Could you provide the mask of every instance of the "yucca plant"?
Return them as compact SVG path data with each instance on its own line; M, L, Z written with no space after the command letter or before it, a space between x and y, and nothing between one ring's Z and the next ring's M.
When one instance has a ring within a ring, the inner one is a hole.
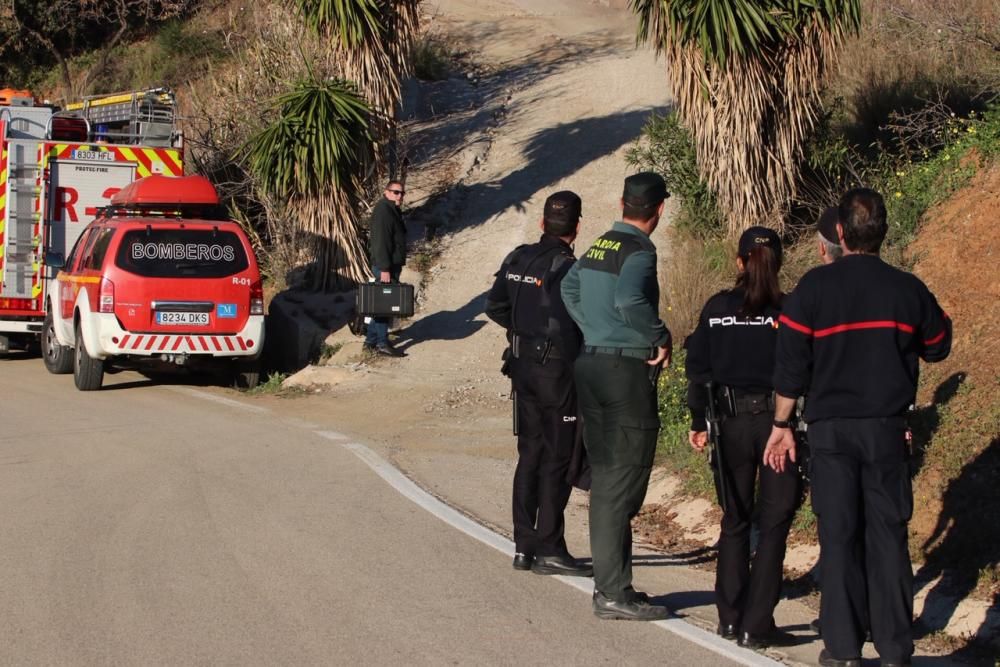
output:
M315 235L317 245L314 287L344 289L366 280L369 274L366 250L362 242L358 217L361 189L361 178L372 161L368 105L360 98L355 84L341 79L318 80L314 77L299 82L290 90L273 100L273 120L249 139L242 149L242 157L262 188L270 195L285 200L302 230Z
M794 196L803 143L819 109L822 80L847 36L857 31L861 21L861 0L630 0L630 9L639 17L638 42L650 41L668 59L668 80L682 121L695 138L699 170L716 194L731 234L753 225L764 224L781 229L789 206Z
M304 21L316 34L330 39L338 66L343 76L357 83L361 94L373 110L373 135L376 141L377 171L381 174L385 172L390 146L395 137L395 121L401 96L401 82L412 70L411 54L419 26L418 8L421 0L294 0Z

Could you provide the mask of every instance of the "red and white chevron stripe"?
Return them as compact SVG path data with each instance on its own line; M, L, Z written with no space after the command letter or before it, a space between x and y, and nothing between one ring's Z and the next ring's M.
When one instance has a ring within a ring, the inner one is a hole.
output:
M155 334L139 335L128 334L123 337L119 345L122 352L147 353L170 353L209 354L245 351L253 346L253 341L239 336L170 335L159 335Z

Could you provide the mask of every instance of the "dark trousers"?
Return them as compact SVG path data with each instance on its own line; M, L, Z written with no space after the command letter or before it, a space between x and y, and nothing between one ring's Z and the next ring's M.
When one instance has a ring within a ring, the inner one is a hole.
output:
M375 346L388 344L388 331L391 318L372 318L367 327L367 331L365 341L365 345L373 347ZM390 282L398 282L402 267L397 265L389 268L390 278ZM373 265L372 270L374 274L376 282L380 282L380 273L382 269Z
M659 426L656 389L649 376L649 367L642 359L598 354L583 354L576 360L575 373L581 410L584 421L584 440L592 471L589 521L595 588L606 596L619 601L628 601L632 594L632 543L631 520L638 513L646 492L656 446Z
M820 623L825 646L834 657L844 659L860 657L866 621L870 620L873 641L882 661L906 662L913 653L912 628L912 571L908 548L908 522L912 513L912 496L903 417L859 419L831 419L814 422L809 426L813 507L818 519L822 555Z
M513 513L514 539L517 552L542 556L568 556L564 535L564 512L571 490L567 475L575 442L577 422L577 403L571 364L560 359L550 359L543 365L529 359L514 359L511 366L512 381L515 390L518 425L518 461L513 480Z
M780 474L762 464L763 451L771 430L773 412L726 417L721 428L724 468L715 467L715 475L726 475L727 510L722 518L718 552L716 587L716 603L721 624L732 624L753 635L764 635L774 627L773 612L780 596L787 536L799 500L800 480L797 469L793 465ZM759 473L759 489L758 544L752 560L750 554L750 536L755 504L755 489Z

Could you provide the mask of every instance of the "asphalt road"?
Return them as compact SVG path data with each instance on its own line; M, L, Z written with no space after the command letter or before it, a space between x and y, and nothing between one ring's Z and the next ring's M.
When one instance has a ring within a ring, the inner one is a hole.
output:
M736 664L657 626L594 620L587 595L557 580L511 570L508 556L466 535L400 494L336 437L324 436L301 419L285 419L261 402L218 390L155 384L132 372L109 376L102 392L76 392L71 377L48 375L39 359L0 357L3 426L0 432L0 664L444 664Z

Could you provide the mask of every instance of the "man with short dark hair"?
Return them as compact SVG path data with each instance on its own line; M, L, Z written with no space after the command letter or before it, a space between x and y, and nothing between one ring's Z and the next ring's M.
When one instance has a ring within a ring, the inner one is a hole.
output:
M817 515L822 556L820 619L825 646L819 664L832 667L860 667L867 609L872 637L883 666L909 665L912 654L912 575L906 528L913 509L904 415L915 400L919 359L933 363L949 356L952 337L951 323L925 285L916 277L882 262L878 254L888 229L884 199L871 189L854 189L841 197L836 228L845 255L837 261L808 271L785 302L779 328L775 377L776 405L774 426L764 453L764 463L783 471L787 458L796 461L795 443L788 423L797 397L809 393L804 416L809 426L813 509Z
M387 183L383 196L374 207L369 221L370 229L369 247L373 274L376 282L388 283L398 281L406 259L406 240L407 232L400 207L405 191L402 182L394 179ZM367 352L390 357L400 357L406 355L391 345L388 338L389 318L373 318L368 325L364 348Z
M668 194L662 177L649 171L626 178L621 202L624 219L599 237L563 279L562 294L569 313L582 330L585 346L574 367L584 424L584 440L591 465L590 533L595 583L593 610L598 618L652 621L669 617L667 608L650 604L648 596L632 588L631 519L638 513L646 492L658 436L657 378L661 367L671 360L671 334L658 315L659 293L656 271L656 249L649 237L659 223Z
M570 555L564 537L564 512L571 490L568 474L576 438L577 422L577 396L571 372L581 344L580 332L565 310L560 293L561 281L575 261L571 245L576 238L581 214L581 199L571 191L560 191L546 198L541 226L543 234L537 243L519 246L504 259L486 300L485 313L506 329L510 348L505 356L514 391L518 444L518 460L513 483L514 568L547 575L591 576L592 568L578 564Z
M829 264L843 256L843 250L840 245L836 229L839 221L839 209L834 205L824 210L817 224L817 250L822 264Z

